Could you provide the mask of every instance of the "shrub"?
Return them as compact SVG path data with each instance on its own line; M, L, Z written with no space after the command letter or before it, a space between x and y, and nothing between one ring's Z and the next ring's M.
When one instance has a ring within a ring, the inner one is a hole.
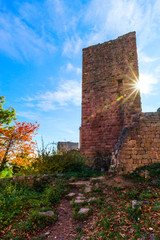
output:
M70 152L63 152L62 154L58 154L53 152L51 155L47 153L39 156L33 164L34 165L32 165L36 172L43 174L59 173L59 172L63 173L75 171L76 172L81 172L85 165L85 161L84 158L82 158L79 152L73 152L68 151Z
M57 180L55 184L55 186L50 186L48 189L47 187L44 193L44 198L43 198L45 205L56 206L58 202L59 202L62 197L64 193L64 182L60 181Z
M0 172L0 179L3 178L8 178L12 177L13 174L12 169L12 168L8 168L4 169L4 170Z
M31 229L37 229L39 227L43 229L43 228L52 224L57 220L57 215L51 216L41 215L37 212L33 212L30 216L28 220L29 225L33 228Z
M25 233L31 232L35 229L40 227L42 228L47 225L53 223L57 217L56 213L53 217L39 216L38 212L53 210L54 208L59 202L65 190L65 186L64 182L59 180L55 182L55 184L51 186L45 185L41 185L41 191L33 187L15 184L9 181L4 183L0 183L0 231L3 230L3 232L7 231L8 225L12 226L12 229L17 229L12 236L5 233L5 239L18 239L17 236L19 237ZM22 238L25 239L27 238Z

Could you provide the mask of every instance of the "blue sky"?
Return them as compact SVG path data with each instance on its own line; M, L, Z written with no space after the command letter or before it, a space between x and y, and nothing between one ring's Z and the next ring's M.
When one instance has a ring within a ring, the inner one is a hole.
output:
M40 125L38 140L43 136L45 143L61 141L79 141L79 127L81 123L81 88L82 48L114 39L131 31L136 31L137 37L137 44L141 89L142 107L143 111L156 111L160 104L160 99L159 95L160 89L160 0L75 0L25 0L0 0L0 96L6 96L6 102L5 107L11 106L15 108L18 116L18 121L22 121L33 122L38 121Z

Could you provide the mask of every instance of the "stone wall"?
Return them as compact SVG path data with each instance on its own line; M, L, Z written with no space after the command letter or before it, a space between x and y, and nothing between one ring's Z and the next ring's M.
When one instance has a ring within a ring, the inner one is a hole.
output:
M0 184L4 182L8 182L12 181L14 183L22 184L26 184L30 186L32 186L32 185L40 183L40 182L47 183L53 182L57 177L60 177L64 174L47 174L43 175L27 175L19 176L15 176L11 178L4 178L0 179Z
M124 139L120 148L119 151L117 158L118 162L118 171L126 173L126 172L130 172L137 168L138 167L145 165L152 164L150 163L160 162L160 117L158 113L142 113L138 122L130 127L127 132L125 139Z
M141 108L140 93L135 94L134 89L135 91L135 82L138 81L138 67L135 32L131 32L114 40L83 49L83 62L82 85L82 122L80 130L80 148L82 153L88 158L92 159L99 153L103 155L107 152L112 152L120 134L124 126L129 126L132 122L134 117L141 112ZM114 101L122 96L124 97L119 101Z
M79 146L78 148L78 143L72 142L58 142L57 147L57 151L59 152L73 150L78 150Z

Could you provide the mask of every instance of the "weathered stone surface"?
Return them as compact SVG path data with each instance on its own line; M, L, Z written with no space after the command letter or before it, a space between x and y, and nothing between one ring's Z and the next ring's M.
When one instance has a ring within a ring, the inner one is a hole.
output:
M76 197L76 193L70 192L72 193L67 194L66 196L70 198L74 197L75 195Z
M85 201L81 199L77 199L73 202L76 204L80 204L85 202Z
M84 200L86 198L83 196L78 196L77 195L76 200Z
M134 116L141 111L140 95L139 92L135 98L124 97L125 99L122 98L121 101L116 101L117 99L125 94L129 96L132 90L128 87L132 82L134 78L138 78L138 68L135 32L131 32L114 40L83 49L83 62L82 85L82 122L80 132L80 149L84 155L92 159L97 156L97 152L105 156L106 151L112 152L124 125L131 124Z
M91 182L100 181L104 181L105 179L105 177L103 176L99 176L101 177L91 178L90 182L91 180Z
M78 214L87 214L92 210L89 208L81 208L78 212Z
M137 55L135 32L131 32L114 40L83 49L83 62L82 85L82 119L80 131L80 147L82 154L93 161L98 156L103 159L105 159L106 154L112 155L110 171L114 171L117 170L124 173L130 172L139 167L153 163L160 162L160 116L159 109L153 113L141 113L141 105L140 92L134 93L134 85L139 77ZM133 84L133 88L128 87ZM144 177L149 177L145 173Z
M76 182L72 182L68 184L71 185L79 187L82 187L84 185L88 185L89 183L89 181L78 181Z
M76 142L77 143L73 142L58 142L57 147L57 151L60 152L74 150L78 150L78 143Z
M89 185L88 184L85 188L84 192L87 193L91 192L92 191L92 187Z
M51 216L51 217L55 215L53 211L48 211L46 212L38 212L39 215Z
M130 172L141 166L150 164L158 162L160 162L160 116L156 113L141 113L139 120L139 123L133 127L130 128L125 139L124 140L122 144L122 146L119 150L118 159L119 165L123 171L124 172ZM149 176L148 172L147 170L140 173L142 177L148 178ZM134 143L130 141L134 139ZM131 144L130 145L127 143L131 142ZM127 157L130 156L130 159Z
M84 194L80 193L78 193L78 197L84 197Z
M91 201L96 201L96 198L94 197L92 197L88 199L88 203L93 202Z

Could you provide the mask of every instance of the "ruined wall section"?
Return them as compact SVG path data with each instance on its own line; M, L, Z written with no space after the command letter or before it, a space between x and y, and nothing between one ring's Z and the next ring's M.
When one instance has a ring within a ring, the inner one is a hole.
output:
M118 38L118 39L93 46L83 49L83 62L82 85L82 120L80 136L80 145L81 151L86 157L92 158L96 156L96 151L104 155L107 151L112 152L123 127L131 124L134 116L141 111L141 104L139 91L137 95L131 93L135 88L135 82L138 78L138 67L135 32L133 32L123 36ZM124 99L115 103L114 100L125 94L127 94ZM109 108L104 106L111 105Z
M134 127L131 127L127 134L126 138L122 144L122 146L119 151L118 158L118 172L122 172L124 173L131 172L138 167L145 165L152 164L150 163L160 162L160 116L156 113L142 113L141 116L139 123L135 124Z
M57 147L57 152L60 152L74 150L78 150L78 147L79 149L78 143L72 142L58 142Z

